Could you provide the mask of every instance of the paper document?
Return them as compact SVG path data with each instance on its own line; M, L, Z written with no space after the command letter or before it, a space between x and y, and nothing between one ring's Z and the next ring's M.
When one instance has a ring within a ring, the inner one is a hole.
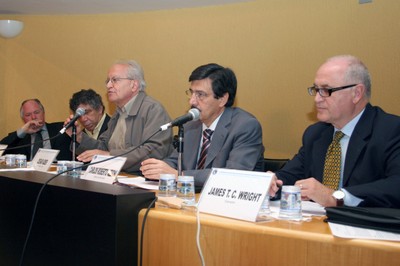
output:
M137 187L150 190L158 190L159 185L158 182L159 181L146 181L145 178L141 177L123 178L118 177L118 182L129 186Z
M369 229L358 227L356 227L329 222L328 225L329 224L332 234L337 237L346 238L364 239L377 240L379 240L400 241L400 234L376 230Z

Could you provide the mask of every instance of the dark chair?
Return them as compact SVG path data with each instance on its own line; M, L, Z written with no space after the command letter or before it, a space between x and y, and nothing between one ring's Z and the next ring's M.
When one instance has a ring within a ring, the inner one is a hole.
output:
M282 168L289 160L290 159L278 159L264 158L264 171L270 171L274 172Z
M264 172L269 171L275 172L276 171L282 168L289 160L290 159L278 159L264 158ZM281 191L279 188L279 190L275 196L270 198L271 201L279 200L281 196Z

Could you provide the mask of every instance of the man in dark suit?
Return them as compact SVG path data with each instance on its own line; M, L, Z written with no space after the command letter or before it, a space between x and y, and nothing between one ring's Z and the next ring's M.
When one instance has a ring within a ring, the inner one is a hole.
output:
M97 139L103 132L107 130L110 117L106 112L105 114L105 108L100 95L91 89L85 90L83 89L78 92L74 93L69 103L70 109L74 114L79 107L85 109L85 114L78 119L84 128L83 131L89 136L95 139Z
M262 128L257 119L249 113L239 108L232 107L236 95L237 81L233 71L216 64L208 64L196 68L192 73L189 79L191 85L187 93L190 98L189 104L200 111L200 120L188 122L184 127L184 150L182 158L182 170L184 175L194 176L197 187L202 186L208 178L211 168L226 168L244 170L261 170L264 148L262 142ZM149 159L142 162L141 171L146 178L153 179L158 179L160 174L167 173L178 175L178 152L174 151L171 156L163 161L153 159ZM209 142L206 156L203 156L202 145ZM204 130L213 130L203 136ZM211 140L206 139L211 133Z
M327 60L317 71L314 83L308 90L314 97L319 122L307 128L303 136L303 145L296 156L277 172L272 184L269 192L272 197L281 185L295 185L300 187L303 200L312 200L324 206L337 206L343 203L349 206L358 206L389 207L400 208L400 117L385 113L381 108L372 106L369 102L371 91L370 75L365 65L358 59L352 56L337 56ZM328 157L327 152L336 131L341 131L344 135L339 142L341 147L338 188L332 188L327 181L328 172L325 165Z
M34 142L38 143L42 140L44 140L41 147L49 149L55 149L60 151L57 157L58 160L72 160L72 154L70 151L70 145L71 139L66 135L61 135L57 136L63 127L63 122L47 123L45 121L45 111L43 106L38 99L29 99L22 102L20 109L20 114L24 124L21 128L16 131L10 133L0 141L1 144L7 144L8 146L4 154L25 154L28 160L32 160L37 150L34 149ZM41 137L37 135L41 133Z

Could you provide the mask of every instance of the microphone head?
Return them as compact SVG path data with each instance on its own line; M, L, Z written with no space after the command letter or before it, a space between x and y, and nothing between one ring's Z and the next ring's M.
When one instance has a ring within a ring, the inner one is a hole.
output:
M196 108L193 108L191 109L187 112L191 114L193 118L192 120L194 121L198 120L200 115L200 111Z
M83 108L81 107L77 109L75 114L79 116L81 116L85 114L86 110Z

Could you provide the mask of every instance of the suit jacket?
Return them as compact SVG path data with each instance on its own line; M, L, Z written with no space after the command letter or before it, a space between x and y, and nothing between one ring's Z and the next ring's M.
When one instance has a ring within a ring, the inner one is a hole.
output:
M400 208L400 117L386 113L378 107L374 107L368 104L365 109L353 132L348 145L345 161L343 177L343 188L353 195L363 199L359 206L386 207L391 207ZM327 149L332 140L333 136L334 127L330 124L319 122L307 128L303 136L303 145L300 149L297 155L280 170L276 172L278 178L283 180L285 184L293 184L298 180L313 177L322 182L324 162Z
M57 157L57 160L72 160L72 154L70 150L71 139L65 134L57 136L59 132L63 127L63 122L56 122L54 123L46 123L47 130L50 138L51 148L60 151ZM31 135L27 134L23 139L19 138L16 131L10 133L4 138L0 142L2 144L6 144L9 146L6 148L17 147L26 145L28 146L10 150L5 150L4 154L25 154L29 160L31 153ZM55 138L53 137L58 136Z
M122 169L123 171L134 174L140 174L140 165L143 160L150 158L165 159L172 151L172 128L161 132L159 131L161 126L171 121L170 117L162 105L142 91L140 91L131 109L127 110L128 116L126 119L126 129L125 141L126 149L118 149L108 150L108 143L116 126L119 116L118 111L112 116L108 124L108 128L104 133L99 136L98 140L93 139L86 134L82 134L82 138L81 142L77 148L77 154L81 153L86 150L97 149L109 151L112 156L124 154L123 156L128 158ZM149 138L151 138L143 145L141 144Z
M206 159L204 169L195 171L200 147L200 140L202 136L202 122L198 121L192 121L184 125L184 150L182 156L182 170L185 175L194 176L196 186L203 186L208 177L212 167L217 168L225 168L241 170L262 170L264 147L262 141L262 129L260 124L254 116L247 112L239 108L235 108L227 107L220 118L213 135ZM174 151L169 158L164 161L177 170L178 162L178 152Z

